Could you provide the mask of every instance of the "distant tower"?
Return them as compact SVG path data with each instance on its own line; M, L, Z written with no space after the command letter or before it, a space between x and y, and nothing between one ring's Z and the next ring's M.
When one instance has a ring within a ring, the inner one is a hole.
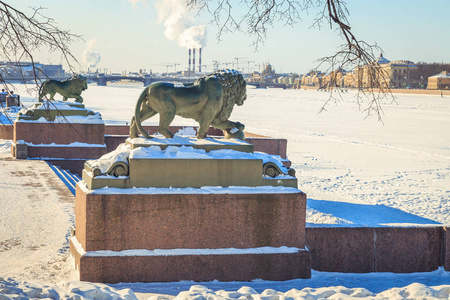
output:
M203 72L201 71L201 67L202 61L201 62L202 56L202 48L199 48L199 73Z
M192 69L195 75L195 52L196 52L194 47L193 52L193 68Z
M189 49L189 61L188 62L189 66L188 71L190 75L191 69L191 49Z

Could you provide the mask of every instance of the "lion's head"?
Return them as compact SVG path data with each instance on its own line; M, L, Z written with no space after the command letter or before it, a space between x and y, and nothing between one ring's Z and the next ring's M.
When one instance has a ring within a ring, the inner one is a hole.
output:
M72 91L77 91L80 93L88 88L87 83L87 78L81 75L73 75L73 76L65 80L69 85L69 89Z
M222 85L223 89L223 107L215 119L215 123L222 122L228 120L230 116L235 105L242 106L247 97L246 94L246 83L242 75L238 71L232 70L222 70L215 73L209 75L206 77L214 77L218 79Z

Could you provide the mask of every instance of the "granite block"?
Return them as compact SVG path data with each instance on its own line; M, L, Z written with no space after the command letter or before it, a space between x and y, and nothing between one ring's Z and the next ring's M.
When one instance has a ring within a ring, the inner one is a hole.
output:
M75 259L75 264L79 274L79 280L93 282L113 283L124 282L174 282L183 280L204 281L218 280L223 281L249 281L255 279L259 279L275 281L281 281L299 278L311 278L311 258L309 252L304 250L293 253L259 254L198 255L156 256L88 256L80 254L71 242L70 247L71 253Z
M165 249L188 248L192 249L213 248L248 248L269 246L274 247L284 246L301 248L305 247L305 221L306 195L300 191L293 193L269 194L270 193L255 194L98 194L87 192L78 185L76 193L76 237L86 251L105 250L119 251L129 249Z
M446 271L450 271L450 227L446 226L442 228L442 232L443 242L442 249L443 253L442 258L442 263Z
M311 253L312 259L312 269L319 271L353 273L362 273L373 272L374 268L374 228L364 228L324 227L322 228L306 228L307 247Z
M14 143L21 139L27 143L38 145L41 144L69 144L77 142L79 143L94 144L104 144L104 135L105 133L104 124L84 124L72 123L72 124L53 122L24 122L14 121Z
M437 227L409 227L405 228L393 227L383 227L381 228L376 228L376 265L375 272L390 272L399 273L428 272L437 270L440 265L441 249L441 228Z

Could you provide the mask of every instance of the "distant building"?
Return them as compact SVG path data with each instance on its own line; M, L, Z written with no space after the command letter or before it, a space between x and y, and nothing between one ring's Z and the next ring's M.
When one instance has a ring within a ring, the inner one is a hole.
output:
M62 65L47 65L36 62L35 61L33 70L33 62L0 62L0 72L4 78L11 78L34 77L36 72L37 77L60 77L65 76L65 72L63 69Z
M275 71L272 67L270 63L268 63L263 71L262 70L261 77L261 81L268 83L271 83L276 82L277 77L278 77Z
M450 74L446 71L444 71L436 75L432 76L428 78L428 89L449 89L450 87Z
M355 74L355 72L347 72L344 77L343 82L343 86L346 87L357 87L357 82L358 84L357 78Z
M324 75L322 72L318 71L312 71L302 76L301 83L303 85L310 86L314 86L321 87L322 85Z
M336 87L334 86L342 87L345 85L345 81L346 75L348 72L342 69L338 69L340 70L335 70L324 76L323 75L322 83L322 87Z
M65 75L65 71L63 69L62 65L44 65L46 64L42 65L42 71L46 76L51 77L60 77Z
M269 63L265 66L265 67L261 73L256 71L250 76L246 79L248 82L252 82L256 83L258 82L273 83L277 83L278 81L278 75Z
M416 69L417 65L411 61L405 60L389 61L380 54L380 57L370 65L359 66L355 68L356 86L365 88L370 87L408 88L413 84L411 75L412 71ZM378 72L373 73L371 67L378 68Z

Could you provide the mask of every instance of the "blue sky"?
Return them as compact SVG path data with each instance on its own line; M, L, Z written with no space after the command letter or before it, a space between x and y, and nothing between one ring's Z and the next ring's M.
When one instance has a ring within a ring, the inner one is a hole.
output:
M166 38L164 34L165 28L163 23L158 22L158 13L152 0L79 0L75 1L47 0L17 0L9 2L14 6L27 12L29 6L34 7L40 6L46 8L44 14L54 19L61 28L83 36L84 40L71 45L71 49L81 64L80 69L87 70L87 64L83 62L83 53L87 48L86 41L92 41L90 51L101 55L97 68L118 72L151 69L155 72L174 71L174 67L166 67L177 63L176 70L185 70L188 66L188 58L187 49L179 46L177 42ZM348 0L347 7L350 13L349 21L356 36L372 44L376 43L383 49L385 57L391 60L406 60L432 62L450 62L450 34L448 30L448 14L450 10L450 1L446 0L417 1L413 0ZM342 42L337 33L326 26L320 29L310 28L317 11L311 10L308 15L304 14L301 22L291 28L277 22L269 32L265 44L260 46L257 53L252 45L253 38L238 32L225 34L221 42L216 39L217 28L207 22L212 18L205 14L195 17L194 25L207 25L207 41L203 51L202 65L206 65L206 71L211 71L214 60L220 61L222 69L226 63L236 62L235 57L239 58L239 68L254 70L269 61L277 71L303 73L315 67L317 59L332 54ZM41 63L61 63L59 55L42 51L34 54Z

